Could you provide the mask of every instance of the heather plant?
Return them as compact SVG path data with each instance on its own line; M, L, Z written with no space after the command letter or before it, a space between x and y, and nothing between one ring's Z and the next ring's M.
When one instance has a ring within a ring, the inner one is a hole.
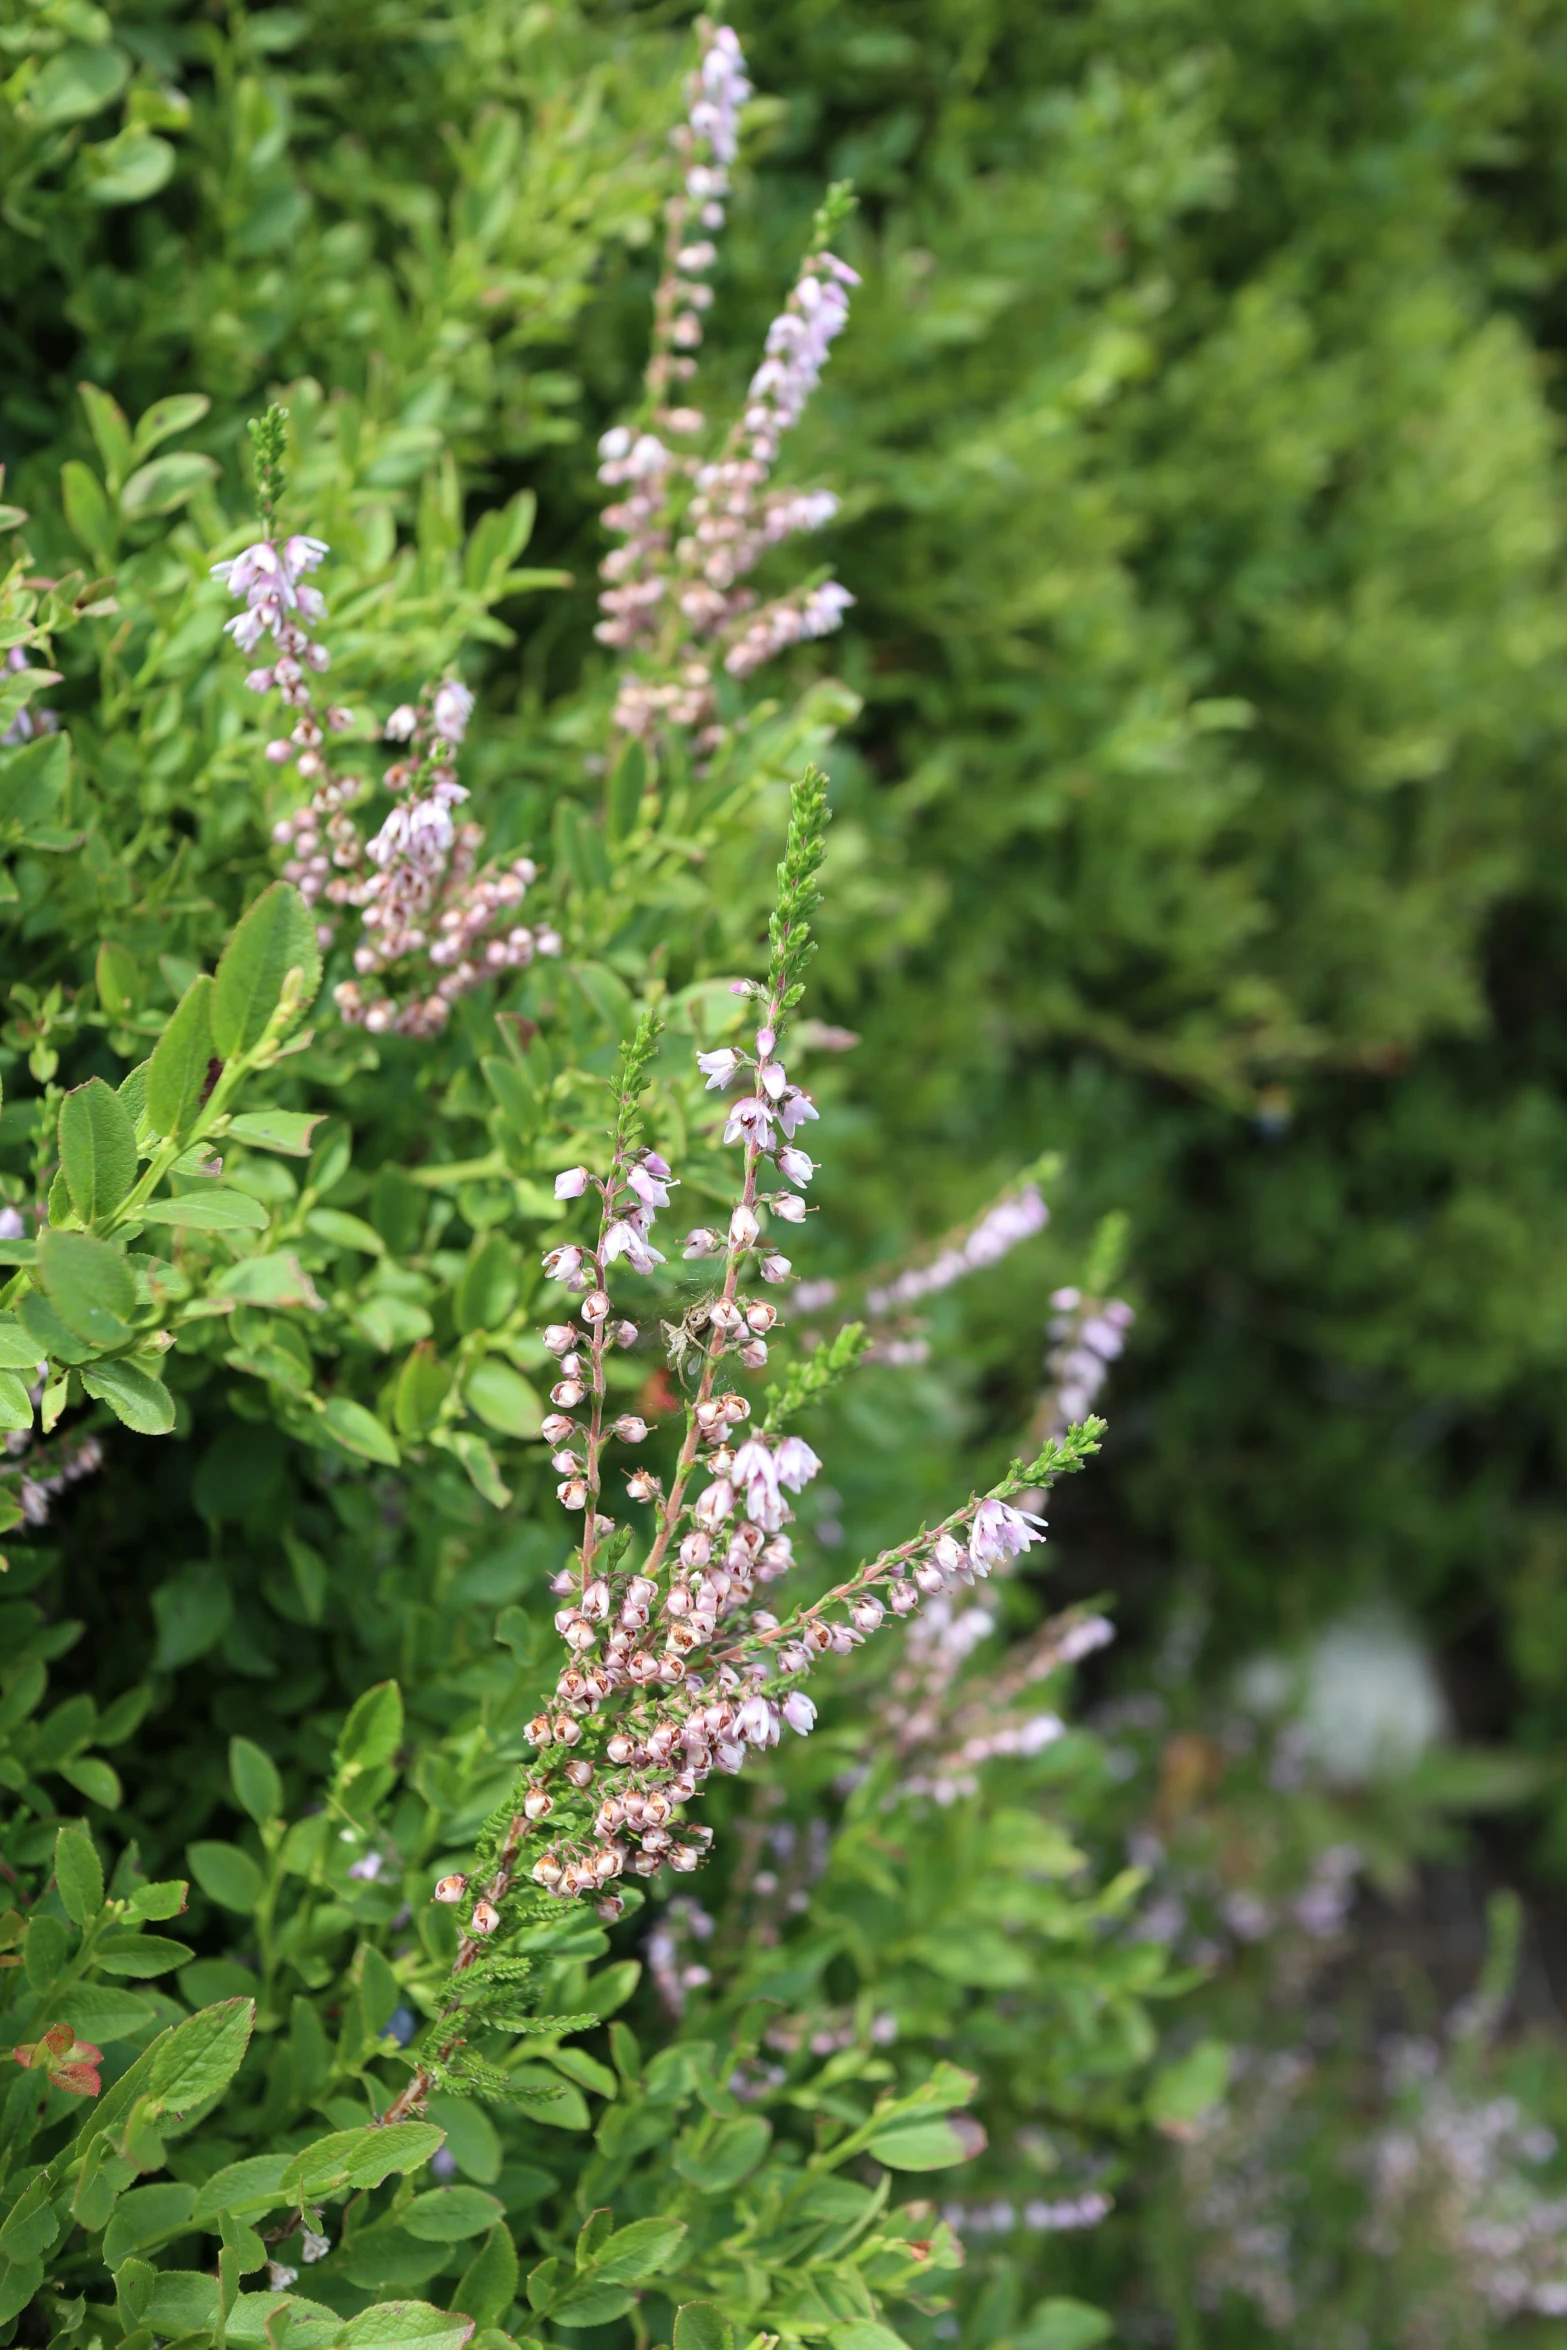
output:
M843 1572L823 1479L860 1381L891 1380L916 1418L929 1342L914 1311L1040 1238L1043 1161L946 1241L860 1280L865 1316L793 1332L791 1249L814 1239L810 1191L854 1037L802 1011L829 846L828 745L850 697L828 684L752 699L763 659L820 638L847 607L820 579L754 601L750 573L831 503L771 483L837 334L855 273L829 250L848 196L829 197L732 430L669 398L691 376L746 74L733 34L703 27L675 157L643 410L600 446L627 547L608 564L600 639L617 659L517 785L463 666L560 575L518 568L535 514L525 492L467 522L454 465L426 472L414 510L372 421L301 377L253 422L246 484L182 440L207 420L207 394L166 396L134 419L91 383L80 395L92 443L37 520L12 508L4 794L13 939L34 957L10 997L1 1345L13 1545L4 1644L7 2047L0 2326L82 2343L618 2341L878 2349L955 2326L962 2244L913 2179L1010 2152L1035 2100L1074 2114L1083 2139L1133 2135L1155 2058L1161 1954L1099 1957L1133 1881L1100 1884L1061 1820L1092 1782L1091 1754L1034 1786L1046 1740L998 1731L929 1818L897 1744L832 1726L834 1674L884 1681L892 1642L1039 1550L1047 1491L1097 1449L1088 1391L1018 1458L953 1482L941 1452L903 1498L903 1527ZM27 64L14 97L55 164L71 154L71 92L116 59ZM1105 2321L1039 2274L1021 2341L1089 2342ZM1020 1701L1105 1636L1077 1620L1047 1629L1013 1670ZM998 2102L992 1992L1027 1985L1027 2058ZM90 1525L136 1565L114 1604L152 1678L112 1640ZM86 1682L43 1709L50 1666L81 1644ZM657 1244L677 1186L694 1216L676 1258ZM1014 1801L989 1808L990 1767L1021 1774ZM70 536L93 572L40 568ZM803 1856L781 1887L758 1838ZM128 1788L100 1752L137 1741ZM708 1966L678 1952L719 1918Z

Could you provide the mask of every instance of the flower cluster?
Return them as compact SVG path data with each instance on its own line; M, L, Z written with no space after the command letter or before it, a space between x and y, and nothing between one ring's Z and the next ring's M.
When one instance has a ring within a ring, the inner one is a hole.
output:
M787 1422L855 1360L862 1334L855 1328L795 1366L762 1415L732 1379L765 1364L779 1309L764 1292L791 1274L768 1227L799 1222L816 1164L797 1139L818 1112L788 1071L782 1040L806 956L826 819L824 780L810 769L794 792L766 985L736 983L760 1014L748 1042L698 1053L698 1068L719 1103L722 1139L742 1154L737 1193L725 1227L688 1230L683 1261L715 1260L712 1283L666 1331L672 1368L688 1389L682 1442L667 1477L640 1463L620 1469L626 1501L648 1512L643 1537L604 1506L615 1450L637 1454L651 1433L643 1416L610 1406L608 1364L640 1335L610 1287L628 1276L655 1278L667 1259L656 1238L678 1180L669 1162L643 1140L641 1103L658 1035L650 1014L624 1049L614 1084L616 1120L604 1171L573 1165L555 1178L562 1205L592 1200L593 1230L548 1249L543 1268L571 1305L542 1335L559 1371L542 1431L552 1448L559 1503L582 1524L575 1555L555 1580L563 1658L552 1697L526 1728L536 1756L483 1870L444 1876L434 1896L466 1911L454 1973L473 1967L505 1923L508 1901L591 1899L606 1918L622 1913L617 1879L696 1871L713 1837L689 1812L711 1774L734 1774L788 1731L808 1736L817 1714L805 1682L823 1656L850 1653L886 1623L1010 1565L1042 1537L1042 1523L1008 1498L1048 1464L1035 1462L808 1603L781 1612L771 1590L794 1568L793 1501L820 1471L816 1452ZM393 2111L413 2111L447 2061L437 2045Z
M717 249L740 106L751 90L733 30L708 27L702 63L689 84L689 118L677 136L684 176L667 209L665 266L655 301L652 350L647 373L651 428L613 427L600 441L600 480L624 494L603 517L623 542L604 560L598 638L618 652L645 656L645 668L622 673L614 723L631 736L648 736L661 726L700 728L704 748L716 745L714 666L743 678L792 644L833 632L853 599L840 584L824 580L763 606L743 583L771 547L832 520L838 504L830 492L775 491L768 486L784 433L801 415L848 314L848 289L859 281L849 265L821 248L808 253L782 313L773 321L742 412L720 452L710 460L671 447L706 431L701 410L668 405L670 387L694 374Z
M371 1031L430 1037L442 1032L456 1000L488 980L562 950L552 927L531 928L516 917L538 870L528 857L480 870L483 827L455 816L467 796L454 765L474 704L468 688L449 678L393 712L384 729L387 740L408 747L381 780L395 803L378 831L366 839L352 811L368 795L364 779L333 770L327 737L353 728L353 713L337 705L318 711L310 676L327 670L331 657L308 629L326 615L325 599L305 578L330 551L320 539L294 535L279 544L266 537L212 570L245 605L225 626L248 654L270 635L276 650L245 678L251 691L277 694L294 717L291 731L267 743L265 757L277 767L292 765L311 793L306 804L273 824L273 840L290 853L282 872L310 906L358 909L363 927L354 955L355 976L334 988L342 1018ZM384 979L398 971L407 991L394 997ZM336 934L329 916L318 927L323 948Z

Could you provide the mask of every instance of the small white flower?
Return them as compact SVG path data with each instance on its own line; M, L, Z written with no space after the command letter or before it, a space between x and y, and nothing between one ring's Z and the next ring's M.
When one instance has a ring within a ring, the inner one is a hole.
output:
M554 1181L554 1195L557 1200L567 1200L580 1197L586 1188L589 1178L585 1168L577 1166L557 1174Z

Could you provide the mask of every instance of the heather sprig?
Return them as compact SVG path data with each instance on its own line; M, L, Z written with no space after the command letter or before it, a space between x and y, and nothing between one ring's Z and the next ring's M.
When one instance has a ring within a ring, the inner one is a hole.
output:
M808 918L822 899L817 880L825 856L826 830L830 817L825 776L812 764L792 790L784 856L779 868L777 901L769 923L770 958L766 986L774 1026L795 1007L803 994L803 972L816 950Z

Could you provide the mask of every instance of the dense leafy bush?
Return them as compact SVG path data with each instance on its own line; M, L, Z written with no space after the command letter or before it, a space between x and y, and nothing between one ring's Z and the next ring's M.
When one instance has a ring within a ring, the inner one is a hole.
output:
M790 784L826 767L834 816L813 1027L795 1033L832 1141L802 1262L840 1297L792 1314L828 1338L881 1267L1065 1152L1046 1177L1064 1239L893 1322L811 1424L836 1490L801 1500L829 1554L842 1527L871 1555L1001 1476L1034 1416L1038 1327L1063 1278L1113 1287L1091 1233L1128 1209L1145 1299L1108 1462L1057 1504L1058 1598L1122 1591L1151 1634L1174 1587L1217 1599L1214 1663L1393 1585L1459 1646L1468 1726L1547 1746L1559 1684L1558 515L1547 379L1559 203L1551 14L1378 1L1064 10L870 4L741 12L754 100L703 351L704 406L741 395L825 188L851 176L860 210L833 233L864 279L819 397L788 446L790 480L841 501L821 543L856 602L828 663L803 646L755 683L726 677L680 749L610 720L625 676L648 667L595 641L592 576L606 546L591 449L636 417L689 33L652 12L492 1L419 17L380 1L230 14L42 0L0 33L8 1018L0 1178L20 1224L7 1392L49 1351L51 1432L9 1470L32 1522L11 1545L7 1713L19 2035L33 1997L78 1967L59 2009L108 2075L186 2010L253 1996L258 2032L232 2088L100 2239L124 2279L112 2320L93 2231L42 2239L70 2155L68 2089L26 2146L36 2074L19 2076L10 2182L49 2158L9 2255L17 2324L146 2331L149 2292L188 2292L152 2330L208 2323L212 2291L155 2281L217 2256L190 2227L207 2179L363 2122L435 1990L434 1866L462 1854L511 1783L519 1730L555 1672L549 1589L568 1546L538 1435L547 1361L540 1251L579 1233L548 1179L575 1154L596 1170L607 1085L639 1011L668 1018L651 1075L650 1131L689 1185L727 1207L689 1055L729 1034L734 974L756 977ZM1145 1793L1076 1733L1032 1755L989 1752L947 1809L866 1777L865 1708L901 1704L890 1632L839 1667L844 1707L714 1804L716 1856L695 1905L539 1947L540 2012L594 2013L520 2069L558 2093L532 2110L441 2107L487 2233L431 2237L390 2174L334 2238L312 2296L331 2324L396 2291L489 2323L550 2326L509 2273L617 2225L685 2217L674 2296L715 2294L740 2326L948 2336L947 2315L871 2316L909 2261L866 2197L887 2172L842 2151L880 2093L956 2092L940 2063L978 2074L991 2143L960 2192L1066 2204L1122 2188L1138 2116L1176 2134L1214 2093L1203 2035L1250 2028L1220 2001L1158 2077L1147 1999L1169 1984L1119 1848ZM464 995L437 1041L345 1024L342 932L304 1043L308 938L285 897L267 898L301 791L264 756L211 574L255 534L246 425L276 395L289 414L285 528L326 540L333 687L357 772L377 776L376 720L459 671L479 695L461 761L486 855L538 876L525 926L565 950ZM948 2275L970 2341L1097 2339L1120 2280L1057 2231L1030 2251L970 2231L970 2266ZM193 1882L189 1959L118 1990L103 1938L161 1922L136 1885ZM1011 1586L950 1698L954 1720L1040 1639L1036 1599ZM241 915L278 925L247 959L304 974L277 1034L221 976ZM812 2224L824 2269L762 2230L807 2151L837 2176ZM92 1923L94 1862L73 1832L53 1892L60 1815L87 1805L98 1859L133 1910ZM742 2176L702 2176L710 2135L770 2123L776 2152ZM649 1335L615 1396L655 1424L674 1399ZM112 1250L131 1236L136 1296L95 1287L72 1224ZM768 595L812 585L771 553Z

